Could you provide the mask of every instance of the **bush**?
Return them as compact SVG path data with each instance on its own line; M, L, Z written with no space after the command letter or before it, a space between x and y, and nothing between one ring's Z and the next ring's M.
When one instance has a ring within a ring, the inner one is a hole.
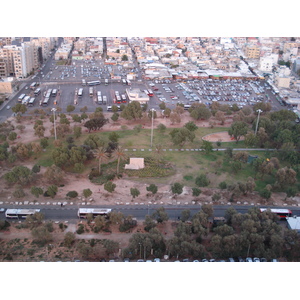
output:
M68 197L72 198L76 198L78 195L79 194L75 191L70 191L65 195Z
M208 186L210 182L206 175L204 174L200 174L200 175L196 177L195 182L197 186L202 187Z
M81 234L84 233L84 225L83 224L79 224L78 228L76 232L77 234Z
M223 181L224 182L220 182L219 187L221 189L226 189L227 187L227 183Z

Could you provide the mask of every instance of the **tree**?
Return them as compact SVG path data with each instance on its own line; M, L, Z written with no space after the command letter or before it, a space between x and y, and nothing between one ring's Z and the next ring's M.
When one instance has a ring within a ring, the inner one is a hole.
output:
M192 194L195 198L196 197L200 195L202 191L198 188L192 188Z
M67 232L64 237L64 241L63 242L65 247L71 248L71 247L74 243L76 239L76 237L74 233L72 232Z
M102 128L109 120L104 118L104 116L100 116L96 118L93 118L85 122L84 127L86 127L88 130L89 133L92 130L98 130Z
M51 234L47 229L45 226L40 226L32 229L31 233L33 237L33 238L39 245L43 246L50 242L53 239Z
M161 207L157 209L156 208L155 212L152 213L151 217L157 221L159 223L163 223L163 222L168 220L169 219L164 207Z
M113 156L116 160L117 158L117 174L119 174L119 169L120 161L123 160L127 159L127 156L124 151L121 147L117 147L117 149L113 152Z
M184 127L182 128L174 128L169 134L171 135L171 139L174 145L179 145L183 146L186 141L188 140L192 142L195 138L195 133L188 130L188 129Z
M83 192L83 196L86 198L90 197L92 195L92 191L88 188L89 189L84 189Z
M210 181L209 180L205 174L200 174L200 175L196 177L195 182L196 185L200 187L204 187L209 185Z
M184 185L180 183L177 182L171 185L171 190L173 194L176 194L180 195L183 191L183 189Z
M196 120L207 120L211 117L211 113L209 109L207 108L205 104L195 104L189 109L190 115L191 117Z
M52 152L52 158L55 164L56 165L60 167L66 166L69 165L70 159L70 155L69 150L65 147L61 147L54 149Z
M102 243L104 247L106 250L106 254L109 255L115 253L119 250L119 242L113 241L114 240L104 239Z
M224 125L225 119L225 113L221 111L217 111L215 115L215 118L222 123L220 124L223 125Z
M190 131L195 131L199 128L198 127L193 121L191 121L187 122L184 126L185 127Z
M158 189L158 187L154 184L150 184L147 188L146 186L146 190L150 192L152 192L153 195L157 193Z
M121 113L121 117L122 117L127 120L132 120L132 119L136 120L137 119L141 119L142 117L142 108L139 102L137 101L133 101L127 105Z
M70 113L74 111L75 110L75 106L71 105L68 105L66 109L67 112Z
M11 171L7 173L3 176L5 180L9 183L13 184L17 183L23 186L29 184L33 179L33 173L28 167L24 166L16 166Z
M130 193L133 198L138 197L140 195L140 191L136 188L130 188Z
M296 183L297 179L296 177L297 173L291 168L286 167L279 169L276 173L276 177L277 181L276 183L280 188L287 187L288 187Z
M43 149L45 149L49 144L48 138L43 138L41 139L40 140L40 144Z
M58 190L57 186L55 185L50 185L47 190L48 191L46 191L48 195L52 198L54 198Z
M8 138L11 142L12 141L16 140L17 136L17 133L13 131L9 133Z
M186 209L182 211L181 214L180 220L183 222L184 222L188 221L191 215L191 213L189 209Z
M181 118L179 114L175 112L173 112L170 114L170 118L171 124L178 123L182 122L181 121Z
M228 133L229 135L234 137L237 143L239 141L241 137L246 135L248 130L248 126L245 122L239 121L233 123L228 131Z
M151 229L156 227L156 222L148 215L146 215L143 224L145 226L144 229L145 231L149 232Z
M31 188L31 194L35 196L37 198L39 198L40 195L43 195L43 189L39 187L33 186Z
M212 142L204 140L202 140L202 144L201 149L205 151L206 154L208 154L212 152L213 150L213 146Z
M82 133L82 128L79 126L74 126L73 129L74 136L76 139L80 137Z
M18 114L22 113L20 114L24 114L27 110L27 108L24 104L18 103L16 105L11 108L14 113Z
M51 165L53 166L48 167L44 174L45 179L50 183L58 185L63 183L65 178L65 172L59 167L55 165Z
M113 116L112 114L111 120L115 122L118 121L119 117L119 113L115 112L114 114L113 112Z
M104 184L104 189L109 192L111 193L115 190L116 186L116 184L115 184L111 181L109 181Z

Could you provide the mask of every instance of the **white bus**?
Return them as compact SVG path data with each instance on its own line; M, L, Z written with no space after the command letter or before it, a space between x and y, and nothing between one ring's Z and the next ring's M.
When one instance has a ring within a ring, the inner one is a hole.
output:
M107 87L108 83L108 79L105 79L105 84Z
M78 97L81 97L83 94L83 89L81 88L79 88L78 93Z
M31 83L30 88L31 89L35 89L35 88L37 84L38 83L35 82Z
M100 85L100 81L99 80L97 81L92 81L86 83L90 86L99 85Z
M123 86L124 85L128 84L127 83L125 79L122 79Z
M26 95L25 94L21 94L18 98L18 101L21 102L22 102L22 101Z
M268 210L274 214L275 214L281 218L279 219L284 219L288 217L291 217L292 215L292 211L289 209L280 209L270 208L272 209L268 208L260 208L260 212L268 211Z
M107 103L107 98L104 94L102 101L103 99L103 104L106 105Z
M102 103L102 99L101 95L98 95L98 104L102 104L103 102Z
M40 94L41 93L41 89L39 88L37 88L34 92L34 93L36 96Z
M89 93L90 97L93 97L94 91L93 87L90 87L89 89Z
M22 99L22 104L27 105L30 99L30 96L25 96L23 100Z
M25 218L29 215L32 215L37 212L40 212L40 209L7 209L5 213L6 218L23 219L27 219Z
M78 211L78 217L81 218L87 218L87 215L92 214L93 217L96 217L100 215L107 217L108 217L108 215L112 210L113 209L96 208L79 208Z
M85 79L82 79L82 86L86 86L86 82Z
M43 106L48 106L50 98L48 97L47 97L43 100L42 105Z
M51 94L52 96L56 96L57 94L57 89L53 89Z
M34 106L35 98L33 97L32 99L31 97L28 103L28 106Z

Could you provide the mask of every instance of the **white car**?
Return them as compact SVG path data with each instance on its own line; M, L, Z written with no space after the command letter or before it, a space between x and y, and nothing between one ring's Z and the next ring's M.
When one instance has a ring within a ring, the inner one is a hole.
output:
M256 257L254 257L253 260L255 262L260 262L260 259Z
M2 213L6 210L4 208L0 208L0 213Z
M160 262L160 258L154 258L154 260L152 261L156 262Z
M252 258L248 257L247 257L245 261L248 262L253 262Z

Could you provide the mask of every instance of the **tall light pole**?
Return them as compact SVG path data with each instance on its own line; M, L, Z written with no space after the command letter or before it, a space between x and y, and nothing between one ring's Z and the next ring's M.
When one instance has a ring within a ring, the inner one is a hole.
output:
M57 109L56 108L52 108L51 111L53 112L54 122L54 130L55 140L57 140L56 125L56 117L55 113Z
M153 121L154 117L153 119L153 114L155 110L155 109L152 108L151 110L152 112L152 118L151 133L151 147L152 149L153 139Z
M260 110L262 109L258 109L257 112L258 112L258 116L256 124L255 134L256 136L257 132L259 120L260 113L264 111Z

